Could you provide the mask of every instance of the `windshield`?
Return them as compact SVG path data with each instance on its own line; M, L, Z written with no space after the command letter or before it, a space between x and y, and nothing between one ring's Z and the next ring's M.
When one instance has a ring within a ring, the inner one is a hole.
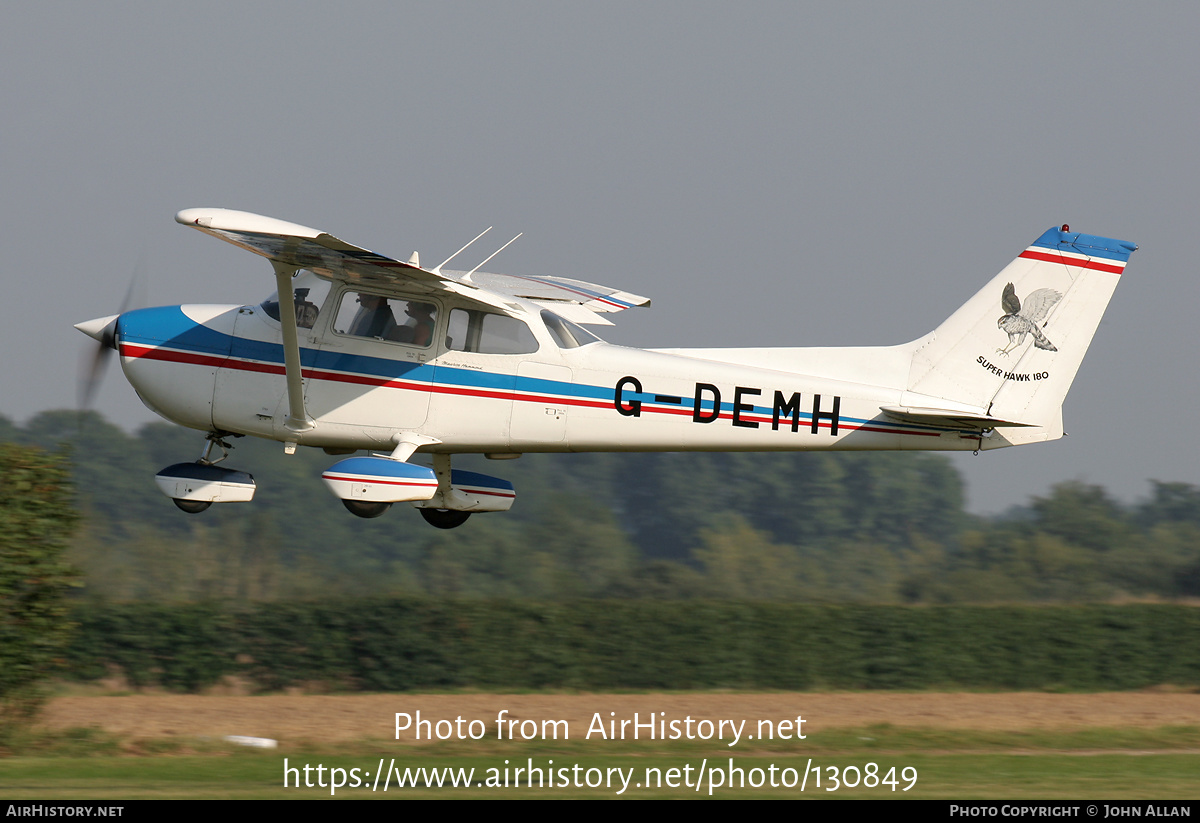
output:
M311 329L315 324L322 306L330 288L331 283L306 270L300 270L293 277L292 282L297 324L298 327ZM278 293L274 292L265 300L259 304L266 314L278 321L280 317Z

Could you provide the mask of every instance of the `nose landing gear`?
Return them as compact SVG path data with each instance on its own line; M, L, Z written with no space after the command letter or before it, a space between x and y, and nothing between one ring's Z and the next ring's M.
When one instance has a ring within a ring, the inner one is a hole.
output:
M219 467L214 465L226 458L231 445L223 440L221 432L210 432L206 438L206 446L199 460L193 463L182 463L174 464L158 472L155 479L160 491L172 500L179 509L190 514L196 514L206 510L215 502L247 502L252 499L256 488L253 477L245 472ZM222 449L222 456L216 460L209 460L214 444Z

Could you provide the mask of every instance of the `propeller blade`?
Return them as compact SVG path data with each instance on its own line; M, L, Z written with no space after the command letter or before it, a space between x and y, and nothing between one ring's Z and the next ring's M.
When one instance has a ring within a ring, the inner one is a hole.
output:
M97 345L82 356L77 397L79 411L89 411L93 399L102 381L113 351L117 351L116 330L119 317L131 308L144 274L143 260L139 259L128 285L118 313L75 324L75 328L97 341Z
M82 357L77 400L80 411L88 411L105 372L112 352L116 350L116 338L115 331L119 315L112 316L76 324L75 327L97 341L96 345Z

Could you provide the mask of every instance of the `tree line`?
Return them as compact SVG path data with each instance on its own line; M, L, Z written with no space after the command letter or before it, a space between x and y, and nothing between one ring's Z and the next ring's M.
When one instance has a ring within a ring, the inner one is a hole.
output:
M1174 600L1200 596L1200 487L1154 480L1149 498L1125 506L1099 486L1068 481L1000 516L980 517L965 512L962 480L948 459L936 454L878 452L735 454L696 453L529 455L503 464L462 456L454 464L513 480L519 496L511 513L477 515L455 531L433 530L406 504L373 521L355 518L322 486L319 473L335 459L311 448L286 456L278 443L239 438L226 464L255 474L259 488L254 503L218 505L199 515L182 514L153 485L156 470L200 455L202 434L164 423L150 423L130 435L97 414L55 411L40 413L22 426L0 417L0 442L57 450L65 443L73 491L67 504L79 521L68 555L84 576L75 598L106 602L274 601L331 597L410 596L560 600L599 598L905 604L1097 602L1132 598Z

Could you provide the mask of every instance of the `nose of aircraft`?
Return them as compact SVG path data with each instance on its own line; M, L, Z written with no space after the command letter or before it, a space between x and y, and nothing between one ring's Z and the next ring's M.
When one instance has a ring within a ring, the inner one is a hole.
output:
M109 354L108 349L116 350L116 329L120 314L93 319L76 324L75 327L95 340L100 344L94 351L81 373L78 402L81 409L89 408L95 392L103 376Z
M98 318L75 324L75 328L109 348L116 348L115 341L115 333L117 321L120 315L112 315Z

